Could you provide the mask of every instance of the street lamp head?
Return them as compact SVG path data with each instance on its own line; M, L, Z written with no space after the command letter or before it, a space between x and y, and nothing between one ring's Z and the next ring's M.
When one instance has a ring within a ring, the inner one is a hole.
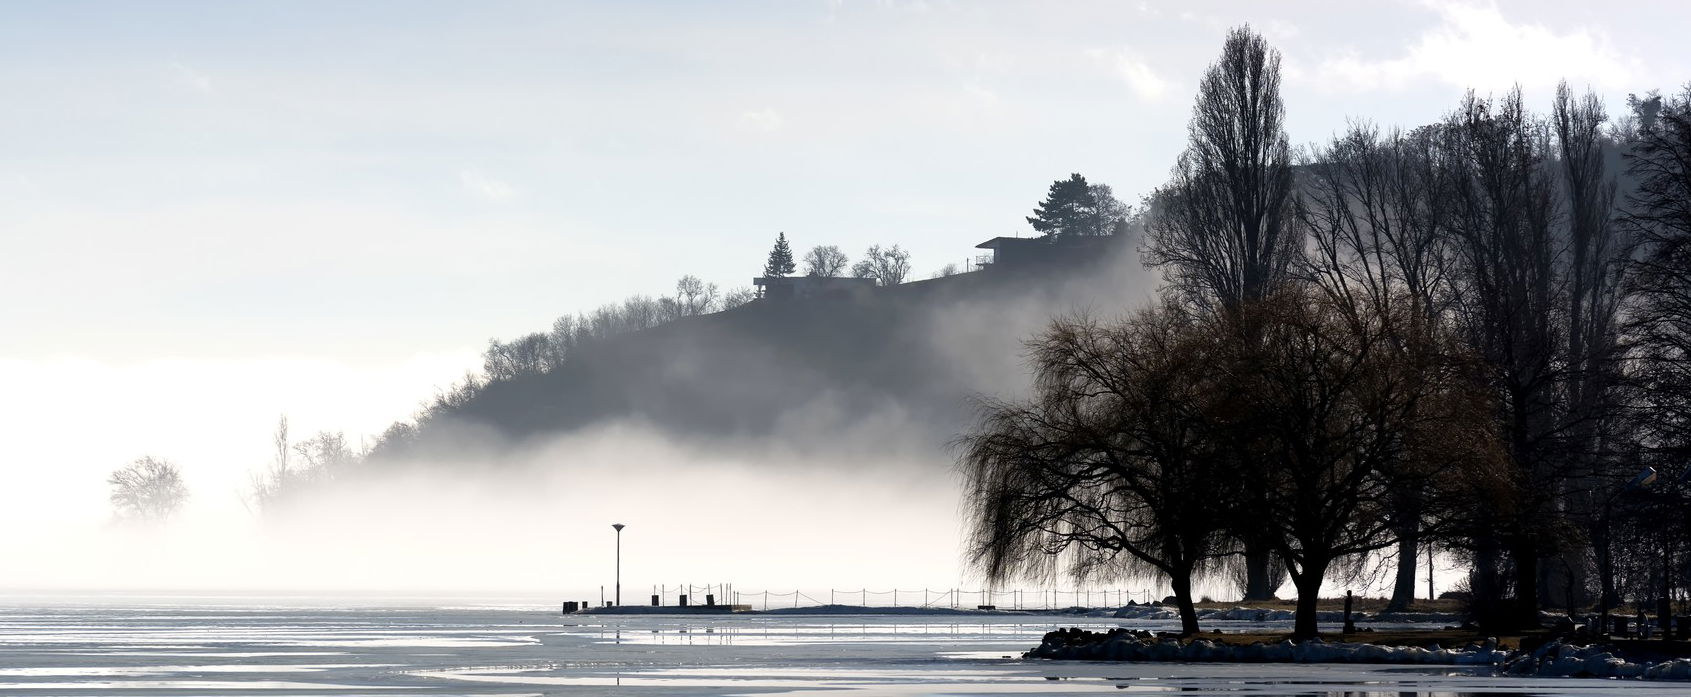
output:
M1652 467L1647 466L1626 486L1629 488L1641 488L1646 487L1653 483L1657 477L1657 471Z
M620 523L616 523L611 526L618 532L624 529L625 525Z

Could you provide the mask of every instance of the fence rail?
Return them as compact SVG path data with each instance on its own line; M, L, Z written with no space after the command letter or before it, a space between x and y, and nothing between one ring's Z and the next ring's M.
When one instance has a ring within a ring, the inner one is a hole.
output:
M652 595L658 604L666 606L682 604L698 605L707 603L745 605L758 609L835 606L975 609L985 605L1001 609L1046 610L1079 607L1095 608L1124 606L1130 602L1143 603L1159 598L1151 589L1010 589L1006 590L946 588L839 589L741 590L730 583L700 584L652 585Z

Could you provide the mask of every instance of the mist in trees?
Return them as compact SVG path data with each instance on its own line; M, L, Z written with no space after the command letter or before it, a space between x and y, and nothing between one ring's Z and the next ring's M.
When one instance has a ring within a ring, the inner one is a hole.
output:
M129 523L152 524L164 521L173 516L187 500L189 495L178 468L167 460L146 456L112 472L107 481L111 489L109 497L116 520Z
M280 416L271 438L272 458L269 465L252 474L246 496L248 508L266 515L285 513L288 508L348 473L368 453L352 449L341 432L322 431L302 441L292 441L287 415Z

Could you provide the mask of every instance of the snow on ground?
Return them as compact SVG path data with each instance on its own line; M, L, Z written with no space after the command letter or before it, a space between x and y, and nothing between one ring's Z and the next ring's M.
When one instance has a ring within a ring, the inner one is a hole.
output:
M1045 633L1058 626L1172 628L1168 621L1017 615L969 615L621 617L559 616L555 609L407 609L255 607L0 606L0 694L87 696L186 695L592 695L614 690L644 695L861 694L928 695L1136 693L1229 696L1379 694L1449 697L1504 693L1550 696L1661 696L1684 693L1684 684L1498 676L1487 666L1430 666L1076 662L1021 659Z

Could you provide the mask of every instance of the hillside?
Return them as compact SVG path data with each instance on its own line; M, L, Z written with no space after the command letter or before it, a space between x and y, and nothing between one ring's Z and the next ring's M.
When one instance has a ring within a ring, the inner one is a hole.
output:
M435 459L501 448L611 422L630 421L680 436L802 438L871 421L896 424L905 434L942 444L968 422L972 396L1017 391L1026 380L1020 357L1020 342L1055 314L1080 309L1112 313L1140 294L1144 272L1122 237L1092 247L1087 253L988 266L980 271L908 283L840 297L767 300L592 342L550 371L490 383L445 416L424 420L404 448L384 447L378 454L383 458Z

